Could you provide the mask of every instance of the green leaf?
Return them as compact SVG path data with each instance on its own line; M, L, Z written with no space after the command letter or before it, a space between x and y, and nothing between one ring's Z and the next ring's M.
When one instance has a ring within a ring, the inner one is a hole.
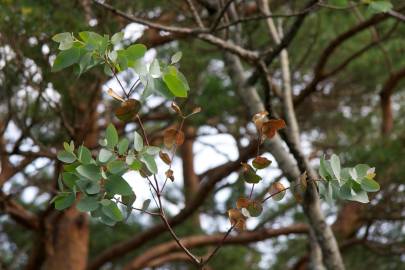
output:
M156 174L158 170L154 157L147 154L143 154L141 157L141 160L145 163L148 170L154 174Z
M143 57L146 52L147 49L145 45L141 44L135 44L133 45L132 45L125 50L127 58L128 64L129 66L133 66L135 64L136 60L142 57Z
M115 175L111 175L106 182L105 187L107 192L113 195L117 194L121 195L126 196L133 194L132 188L130 186L121 176Z
M369 5L369 9L373 12L375 13L386 12L390 11L393 7L392 3L388 1L372 1Z
M53 64L52 68L52 72L57 72L78 62L80 58L80 48L76 47L72 47L72 48L60 52L57 56Z
M251 201L248 206L247 209L250 215L250 216L255 217L259 217L263 210L263 208L262 204L258 201Z
M174 75L172 72L168 72L163 75L163 80L168 88L171 92L171 93L177 97L187 97L187 93L189 89L188 87L179 76L179 74L177 71Z
M160 62L156 59L155 58L151 64L149 72L152 78L157 78L161 77L161 71L159 63Z
M113 160L107 164L107 167L108 171L114 174L119 174L124 172L125 170L126 172L127 167L125 162L121 160Z
M109 218L115 221L121 221L123 220L123 216L120 210L116 204L116 203L111 201L111 203L107 205L103 205L102 208L103 213Z
M375 180L364 177L360 182L360 184L363 190L367 192L375 192L379 190L380 190L380 186Z
M117 32L119 33L115 33L111 38L111 42L114 46L115 45L121 42L124 36L124 32Z
M153 146L147 146L146 149L146 153L150 155L155 155L159 153L160 149L159 147Z
M178 52L176 52L171 58L171 63L174 64L180 61L182 57L182 52L180 51Z
M102 148L99 153L98 158L99 162L103 163L107 163L113 156L113 153L110 151L104 148Z
M78 159L81 163L86 164L87 164L91 163L92 159L92 156L90 150L84 146L80 146L78 150Z
M65 163L74 163L72 162L76 161L76 157L74 153L65 151L59 151L57 155L58 160L59 160Z
M131 212L132 212L132 206L136 199L136 197L135 193L133 193L127 196L122 196L122 202L125 206L127 211L127 218L129 217Z
M102 215L100 217L100 221L104 224L108 226L114 226L116 223L117 222L113 220L107 216L101 211Z
M60 43L68 41L73 41L73 38L72 33L68 32L63 32L65 33L59 33L53 36L52 39L54 41Z
M76 206L77 209L82 212L90 212L96 210L99 206L99 204L96 197L94 197L86 196L81 199Z
M139 160L135 160L129 165L130 169L137 171L138 171L142 168L142 164Z
M62 210L68 208L74 203L75 199L75 194L73 193L70 193L66 194L59 194L54 201L55 207L55 209L60 210Z
M79 62L79 73L82 74L83 72L88 70L91 66L92 57L92 53L90 52L86 52L81 58Z
M100 179L101 178L101 174L100 169L97 165L91 164L87 164L85 165L81 165L76 168L76 171L82 176L90 180L96 181Z
M88 181L86 185L85 192L90 195L97 194L99 193L101 189L99 183L95 181Z
M162 78L154 78L148 75L145 89L142 94L142 100L144 100L149 96L154 93L158 94L168 99L172 99L175 97L164 82Z
M75 183L79 178L76 174L68 172L63 172L62 174L62 178L65 185L71 189L72 189L75 184Z
M340 180L340 174L341 170L340 161L339 157L337 155L333 154L330 161L332 170L334 174L334 175L339 182Z
M141 208L143 210L147 210L150 204L151 200L152 199L148 199L144 201Z
M323 158L325 157L321 157L320 162L319 173L321 177L325 180L330 180L331 177L332 179L333 172L331 168L330 163Z
M134 148L137 152L141 152L143 148L143 139L142 137L138 132L134 131Z
M371 168L368 165L364 164L359 164L354 167L354 168L356 172L357 178L355 179L360 180L362 178L366 177L367 173L367 171Z
M118 143L118 151L119 155L122 155L126 153L128 149L129 143L128 139L124 138Z
M114 126L115 125L109 124L107 128L106 133L107 147L111 149L112 149L117 145L118 141L118 135L117 131Z

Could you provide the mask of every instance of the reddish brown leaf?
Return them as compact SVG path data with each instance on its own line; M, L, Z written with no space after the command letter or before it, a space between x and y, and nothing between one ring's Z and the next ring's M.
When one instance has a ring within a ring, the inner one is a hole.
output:
M246 229L246 217L242 214L240 210L235 208L233 209L228 210L228 215L231 225L234 226L237 231L242 231Z
M173 170L169 169L165 172L166 177L168 178L173 182L174 181Z
M174 129L175 128L169 128L164 131L164 143L167 148L171 148L174 144L178 145L182 145L184 142L184 138L185 140L184 134L182 131Z
M286 125L283 119L271 119L263 123L262 130L263 134L269 138L269 139L273 138L278 130L284 128Z
M171 163L171 159L168 154L162 151L160 151L159 154L159 156L163 162L164 162L168 165L172 164Z
M254 123L257 129L257 130L261 130L262 127L264 122L265 122L266 117L268 114L267 110L262 112L257 113L253 116L252 120Z
M271 161L266 158L267 157L258 156L253 160L252 165L257 169L263 169L267 167L271 164Z
M182 115L182 112L179 106L173 101L171 105L171 107L174 111L180 115Z
M129 121L134 118L139 111L141 107L141 103L138 100L134 99L130 99L126 101L122 103L121 103L120 107L117 108L115 112L116 117L122 121L126 122Z
M284 196L286 192L285 188L283 184L279 182L275 182L270 186L269 193L273 200L277 201L281 200Z
M243 208L247 208L249 204L250 200L247 198L242 197L238 199L236 203L237 208L239 209Z

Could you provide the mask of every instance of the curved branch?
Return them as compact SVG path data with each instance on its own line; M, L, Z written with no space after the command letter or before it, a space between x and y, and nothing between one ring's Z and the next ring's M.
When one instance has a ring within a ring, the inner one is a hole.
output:
M249 232L245 232L235 236L229 236L224 241L224 234L206 235L191 236L181 239L182 243L188 248L192 248L206 246L215 245L223 240L223 245L240 245L264 240L273 237L289 234L304 234L308 232L308 227L304 224L296 224L284 228L274 229L263 229ZM170 241L156 246L143 253L143 254L137 257L124 268L127 270L141 269L147 265L149 261L179 250L178 244L174 241Z

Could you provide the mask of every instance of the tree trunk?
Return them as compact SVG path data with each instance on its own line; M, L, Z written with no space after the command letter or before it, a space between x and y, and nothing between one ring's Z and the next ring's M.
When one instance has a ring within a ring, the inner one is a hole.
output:
M84 214L77 211L75 207L73 207L63 212L58 212L54 211L50 214L45 223L45 261L43 267L44 270L82 270L86 269L88 249L88 219L87 214Z

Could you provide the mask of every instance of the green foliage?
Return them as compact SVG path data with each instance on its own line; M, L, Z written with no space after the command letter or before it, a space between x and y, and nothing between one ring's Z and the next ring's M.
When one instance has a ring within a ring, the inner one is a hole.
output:
M380 188L379 184L373 179L375 176L374 169L365 164L359 164L352 168L341 168L340 160L337 155L332 155L331 160L326 160L322 157L320 161L319 174L324 181L319 181L319 189L320 195L330 203L332 203L334 199L339 199L357 201L363 203L369 202L367 192L377 192Z
M96 66L101 65L106 75L111 76L115 73L123 71L129 68L133 69L140 76L140 80L146 88L142 94L142 101L154 93L161 95L168 98L179 97L186 97L190 88L184 75L178 69L175 65L179 62L182 56L181 52L175 53L171 58L171 62L166 64L155 59L149 67L143 61L143 57L148 49L142 44L134 44L124 49L114 49L114 46L122 43L123 33L119 32L113 35L110 39L108 35L102 36L94 32L88 31L78 32L78 37L66 32L57 34L53 36L52 40L58 43L60 52L56 57L52 67L52 71L56 72L73 65L77 64L79 75L87 71Z

